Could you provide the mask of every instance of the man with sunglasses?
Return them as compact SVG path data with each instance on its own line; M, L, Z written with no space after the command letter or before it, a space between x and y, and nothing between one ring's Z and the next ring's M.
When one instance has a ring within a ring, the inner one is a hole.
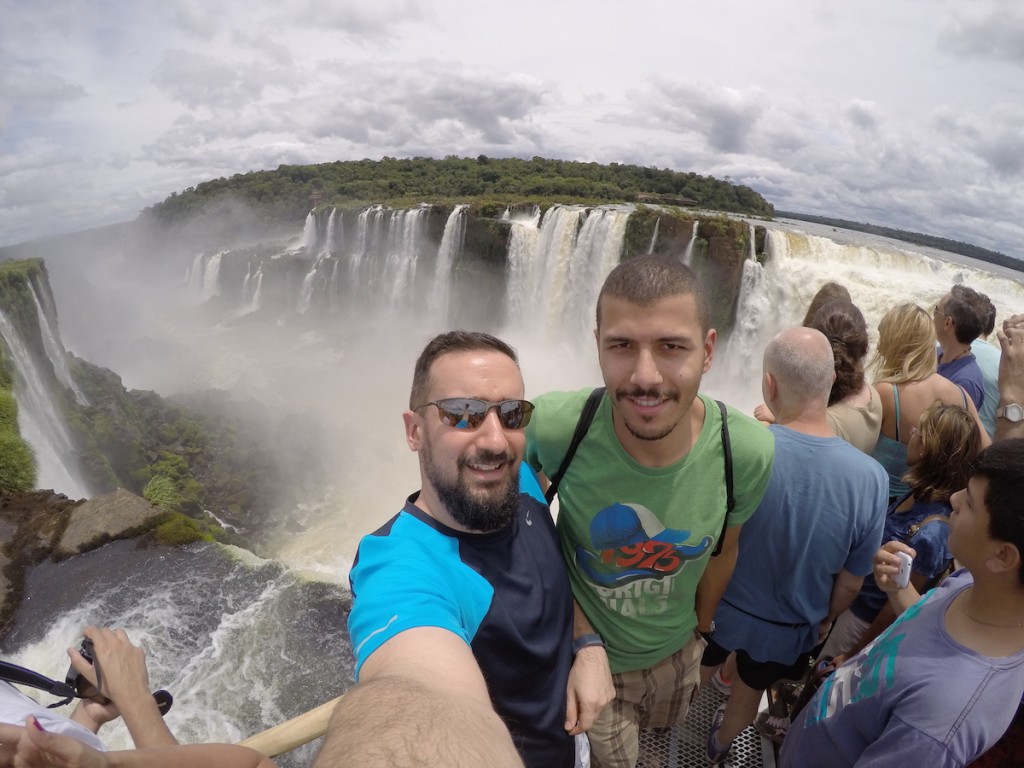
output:
M575 755L575 738L589 723L567 722L567 685L572 664L572 598L553 523L536 478L521 462L532 404L524 400L524 386L514 350L488 334L457 331L439 335L428 344L416 363L409 409L403 414L408 447L419 455L422 487L387 524L361 541L350 575L353 603L349 621L358 685L346 694L335 711L317 765L403 765L572 767Z
M709 322L707 303L694 272L680 262L653 257L639 257L623 262L610 273L598 295L596 341L606 391L559 485L558 533L577 605L576 621L607 647L616 696L589 731L594 767L633 768L637 762L639 729L681 724L697 688L704 641L696 633L711 636L716 608L735 565L740 528L756 508L769 482L774 450L772 436L762 425L698 393L702 377L710 368L717 334ZM527 462L551 478L562 466L590 391L543 394L527 432ZM580 691L581 708L588 710L587 691ZM712 556L721 539L721 554Z

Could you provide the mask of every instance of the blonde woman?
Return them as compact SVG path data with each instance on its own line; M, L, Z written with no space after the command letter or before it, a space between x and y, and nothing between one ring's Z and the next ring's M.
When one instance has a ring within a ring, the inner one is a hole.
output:
M936 402L961 406L969 411L979 430L982 448L991 443L980 421L974 404L959 387L937 373L936 336L931 316L923 309L913 303L904 303L891 308L878 324L879 338L872 366L875 372L875 386L882 403L882 423L877 445L871 455L888 471L890 482L890 502L904 496L911 490L902 478L907 469L907 448L913 427L917 425L926 409Z

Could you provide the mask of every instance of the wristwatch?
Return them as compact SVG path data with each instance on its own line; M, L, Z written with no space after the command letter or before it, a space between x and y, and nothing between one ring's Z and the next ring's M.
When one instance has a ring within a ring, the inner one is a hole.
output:
M1024 406L1016 403L1012 403L1005 406L1002 406L996 409L995 414L997 418L1003 418L1011 422L1016 423L1024 421Z

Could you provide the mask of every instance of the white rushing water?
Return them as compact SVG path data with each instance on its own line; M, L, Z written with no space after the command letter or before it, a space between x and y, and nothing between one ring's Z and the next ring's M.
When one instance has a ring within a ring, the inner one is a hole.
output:
M301 572L343 586L358 539L391 517L418 484L417 461L405 443L401 414L407 407L414 358L436 332L467 323L463 302L472 298L472 288L453 289L462 211L452 211L440 243L424 243L425 211L392 211L377 205L350 219L348 237L341 237L342 219L330 218L321 244L310 216L299 239L310 258L289 284L255 261L236 271L237 286L226 286L227 253L211 286L213 256L194 258L190 271L191 294L168 293L147 307L148 318L125 317L117 338L106 339L111 357L102 360L136 387L166 391L165 367L152 367L142 352L171 358L179 384L225 388L281 411L309 417L334 437L334 448L322 457L334 481L329 489L311 489L306 503L280 513L283 523L272 558L225 570L207 553L172 561L170 572L120 551L117 560L130 576L91 584L48 626L26 615L28 629L13 640L16 659L56 676L67 670L62 649L76 642L84 623L121 624L151 652L154 686L167 686L178 697L170 722L185 740L236 739L336 695L351 676L340 609L328 600L325 622L337 611L335 624L319 626L296 608L311 586L296 587ZM745 260L736 324L730 338L720 338L704 390L748 412L760 401L760 350L779 329L799 322L812 295L828 279L844 283L866 316L872 335L884 311L903 300L931 307L956 281L989 294L1002 317L1024 310L1021 277L933 251L848 233L826 233L809 225L769 222L767 263ZM587 387L601 383L592 331L597 288L620 256L629 209L556 206L546 211L507 212L508 266L491 327L519 349L528 397L548 390ZM275 291L292 290L282 305L306 310L297 321L285 313L228 323L241 312L264 312ZM217 296L238 296L219 324L191 309ZM77 349L88 341L86 322L64 327ZM342 313L313 312L337 301ZM311 650L313 636L323 639L323 648ZM48 579L74 579L52 570ZM311 704L295 690L305 685Z
M37 314L45 350L60 384L70 390L79 405L87 405L87 399L72 377L68 365L67 354L61 342L57 331L50 319L51 315L56 316L56 311L52 307L49 315L45 310L34 285L30 283L32 290L32 296L37 310Z
M71 438L38 362L33 358L23 340L6 314L0 311L0 333L12 357L16 373L14 379L14 397L18 407L18 424L21 435L33 448L37 462L37 482L40 487L59 489L73 498L83 498L87 493L86 487L71 467L70 457L74 452Z

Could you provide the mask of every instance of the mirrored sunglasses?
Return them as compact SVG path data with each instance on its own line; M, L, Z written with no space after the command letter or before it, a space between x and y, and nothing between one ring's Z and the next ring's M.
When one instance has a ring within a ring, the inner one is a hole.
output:
M498 402L491 402L474 398L445 398L420 405L412 410L418 410L431 406L436 406L441 423L452 428L470 430L477 429L484 421L489 410L495 409L502 427L506 429L523 429L529 422L535 405L525 400L506 400Z

